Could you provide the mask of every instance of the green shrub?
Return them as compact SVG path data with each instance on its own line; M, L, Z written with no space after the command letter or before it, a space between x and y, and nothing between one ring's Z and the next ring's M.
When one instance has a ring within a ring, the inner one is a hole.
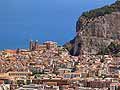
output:
M113 12L120 11L120 1L116 1L115 4L113 4L109 6L108 5L101 8L95 9L90 11L84 12L83 12L82 16L89 18L95 17L102 16L106 14L111 14Z
M112 42L109 46L102 50L101 51L99 54L106 55L110 54L116 56L118 56L120 52L120 44L115 44L117 43Z

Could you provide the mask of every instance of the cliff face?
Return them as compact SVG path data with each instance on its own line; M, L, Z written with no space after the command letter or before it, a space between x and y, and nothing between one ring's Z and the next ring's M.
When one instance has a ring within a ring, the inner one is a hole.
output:
M96 17L91 17L89 18L85 16L81 16L77 22L76 27L76 32L77 34L75 38L65 45L65 47L69 50L72 55L89 54L97 54L102 50L106 48L106 47L110 45L111 42L118 40L120 40L120 11L119 7L118 8L117 6L117 11L113 12L112 12L108 14L103 15L103 14ZM117 3L118 7L120 4L118 6L118 3Z

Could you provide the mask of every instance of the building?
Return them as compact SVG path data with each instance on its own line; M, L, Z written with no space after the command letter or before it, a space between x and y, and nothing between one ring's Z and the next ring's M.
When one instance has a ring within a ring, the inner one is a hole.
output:
M26 79L30 78L30 77L32 74L32 72L8 72L6 73L0 73L0 78L8 78L12 80L22 79Z
M107 81L97 80L84 80L80 81L81 85L82 83L84 87L95 88L102 88L100 89L105 88L109 88L111 83L111 81Z
M15 89L18 90L59 90L59 86L54 86L42 85L31 84L29 85L23 85L25 86L18 88L20 89Z
M7 74L9 78L16 80L17 79L25 79L30 78L30 77L32 74L32 72L8 72Z
M34 41L31 40L30 42L29 49L30 51L41 50L47 49L56 48L57 47L57 43L56 42L48 41L44 42L41 46L41 44L38 44L38 40Z
M74 78L80 79L81 75L81 74L82 73L78 72L71 73L73 72L69 73L64 73L63 77L65 78L63 79L76 79Z
M1 85L0 86L0 90L11 90L10 87L10 85L8 84L3 84Z
M56 48L57 47L57 43L55 42L49 41L47 41L42 44L46 45L47 50L48 49L52 48Z
M110 90L120 90L120 83L111 83L110 86Z
M38 49L39 47L38 40L34 41L31 40L29 46L30 51L33 51Z

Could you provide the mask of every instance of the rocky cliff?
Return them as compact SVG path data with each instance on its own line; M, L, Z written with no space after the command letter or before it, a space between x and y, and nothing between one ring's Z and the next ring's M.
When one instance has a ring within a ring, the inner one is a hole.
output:
M116 4L109 5L111 6L106 6L98 9L92 10L88 12L83 13L78 20L76 26L76 32L77 34L75 38L66 44L64 46L69 50L72 55L89 54L97 54L103 50L111 44L111 42L113 42L117 40L119 41L120 39L120 2L118 1L114 3Z

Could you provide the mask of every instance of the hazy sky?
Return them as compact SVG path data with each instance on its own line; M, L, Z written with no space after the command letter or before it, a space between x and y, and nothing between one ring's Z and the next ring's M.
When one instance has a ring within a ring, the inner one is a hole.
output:
M26 48L29 40L32 39L34 40L37 39L42 43L44 41L48 40L52 40L58 42L59 44L63 44L71 39L75 36L75 29L76 21L83 11L85 11L99 7L115 2L115 0L0 0L0 43L0 49L7 48L16 48L18 47L23 48L21 47Z

